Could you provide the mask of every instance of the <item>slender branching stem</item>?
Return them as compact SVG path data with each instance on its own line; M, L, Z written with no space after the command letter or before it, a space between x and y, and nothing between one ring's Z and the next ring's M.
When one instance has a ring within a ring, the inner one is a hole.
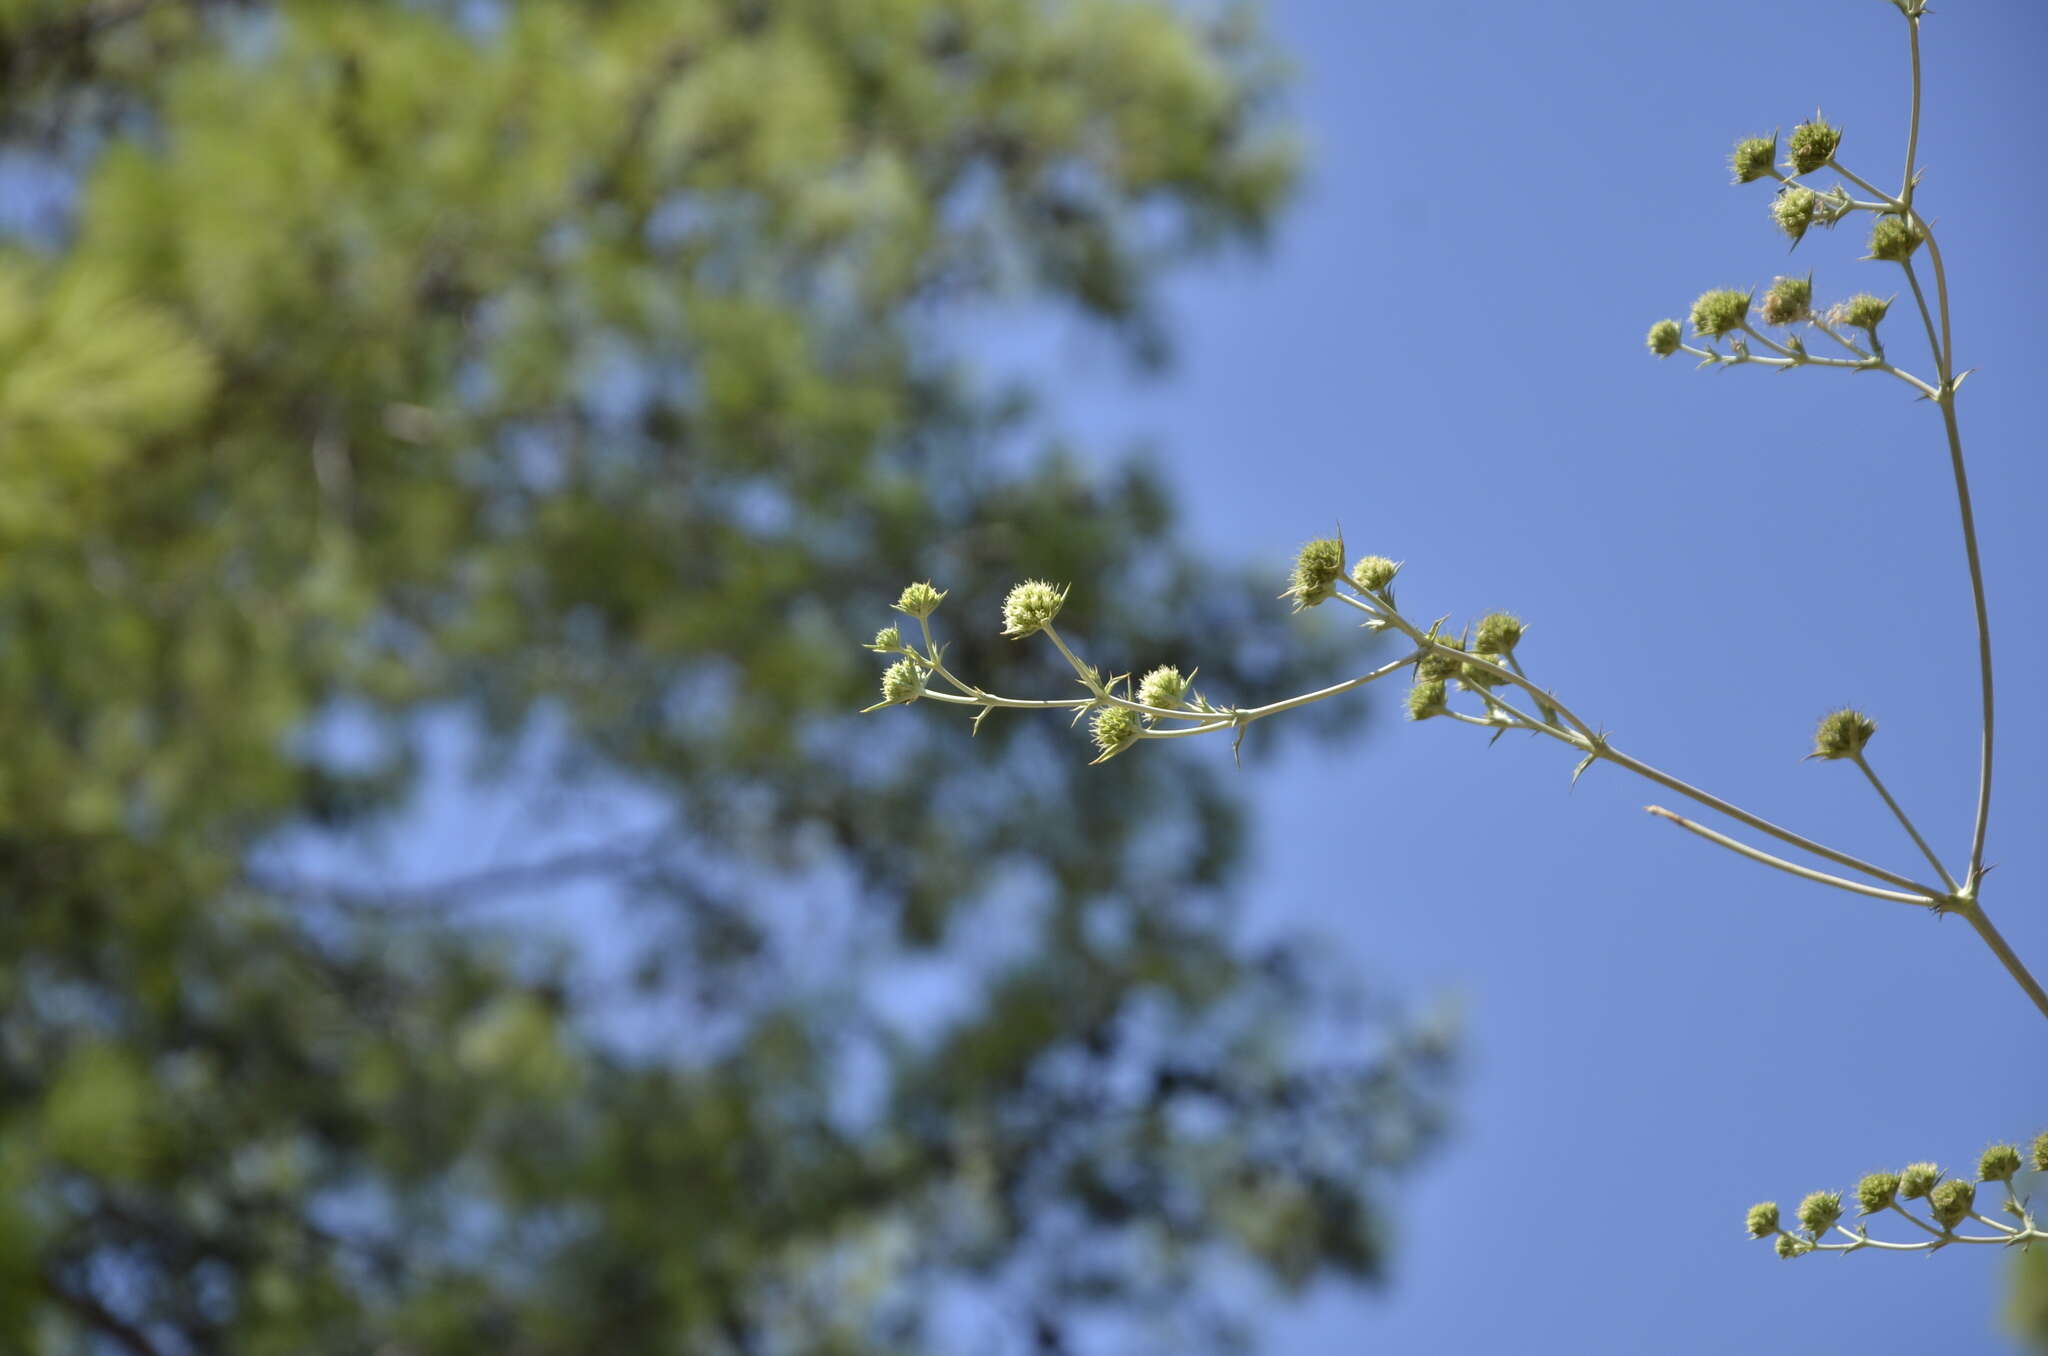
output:
M1860 210L1895 211L1904 206L1901 202L1852 172L1831 157L1825 166L1879 201L1868 203L1853 201L1850 205Z
M1872 371L1888 374L1913 387L1928 399L1938 399L1938 389L1922 379L1875 356L1858 361L1816 357L1809 354L1796 357L1764 357L1746 353L1725 355L1717 350L1681 344L1678 349L1710 363L1726 366L1753 364L1782 369L1807 366L1832 368L1855 371Z
M1911 83L1909 130L1901 188L1898 198L1907 208L1911 207L1916 184L1917 147L1919 138L1922 98L1922 83L1919 22L1918 14L1908 13Z
M1858 752L1850 756L1914 842L1919 848L1952 894L1959 888L1955 880L1930 847L1902 808L1890 793L1862 753Z
M1647 811L1707 840L1752 860L1807 880L1875 898L1927 908L1936 902L1934 898L1887 890L1818 871L1772 855L1678 815L1661 806L1645 806Z
M1962 913L1974 929L2044 1016L2048 1018L2048 994L2012 949L1985 913L1981 905L1971 897L1955 906L1955 911Z

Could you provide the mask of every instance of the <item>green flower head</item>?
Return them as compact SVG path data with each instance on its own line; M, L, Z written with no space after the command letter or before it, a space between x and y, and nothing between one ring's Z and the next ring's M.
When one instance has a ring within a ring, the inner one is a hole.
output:
M1810 1249L1810 1245L1805 1244L1788 1234L1780 1234L1777 1238L1775 1246L1776 1253L1779 1258L1788 1260L1802 1255Z
M1970 1215L1974 1207L1975 1185L1960 1178L1950 1178L1936 1184L1928 1196L1930 1210L1936 1221L1946 1229L1952 1229Z
M1788 139L1787 165L1798 174L1810 173L1821 168L1834 156L1842 137L1842 130L1826 123L1817 112L1813 120L1797 125Z
M1431 649L1420 657L1416 666L1416 676L1419 682L1440 682L1457 676L1463 665L1462 659L1444 650L1462 652L1465 648L1463 642L1455 637L1437 636L1434 641L1444 649Z
M1513 651L1523 634L1523 623L1511 613L1498 611L1487 615L1478 622L1474 632L1474 649L1494 655L1504 655Z
M1361 558L1353 565L1350 576L1353 583L1363 591L1371 593L1384 593L1400 569L1400 564L1382 556L1368 555Z
M1091 737L1100 754L1096 762L1104 761L1123 751L1138 740L1141 727L1137 713L1120 706L1105 706L1098 709L1091 723Z
M1682 332L1678 322L1671 319L1664 319L1654 323L1647 334L1647 346L1652 353L1660 358L1667 357L1678 351L1682 340Z
M1417 682L1413 685L1406 700L1408 719L1418 721L1443 714L1446 709L1446 684L1441 680Z
M1730 157L1730 165L1736 185L1751 182L1769 174L1776 156L1777 143L1775 135L1770 139L1755 137L1738 140Z
M1876 723L1862 713L1851 708L1843 708L1829 714L1820 721L1815 734L1813 751L1808 757L1830 760L1857 757L1877 730Z
M1042 580L1028 580L1013 586L1003 604L1004 635L1013 638L1026 637L1042 629L1056 618L1064 602L1068 590Z
M1809 317L1812 292L1810 277L1781 277L1775 279L1771 288L1766 292L1760 311L1765 322L1777 326L1791 325Z
M1914 1200L1926 1197L1934 1188L1940 1179L1941 1173L1937 1164L1930 1162L1919 1162L1908 1165L1901 1173L1898 1194L1902 1199Z
M1691 312L1691 322L1697 335L1715 337L1741 328L1751 304L1751 294L1738 290L1724 289L1705 292L1695 302Z
M1981 1156L1978 1168L1978 1179L1983 1182L2009 1182L2021 1168L2021 1156L2017 1147L2009 1143L2000 1143L1987 1148Z
M1863 292L1837 304L1829 310L1831 323L1862 328L1873 333L1887 313L1890 302Z
M1866 1175L1857 1183L1856 1194L1861 1214L1868 1215L1885 1209L1891 1205L1898 1191L1901 1179L1898 1174L1886 1172L1875 1172Z
M1841 1218L1842 1210L1842 1197L1840 1192L1816 1191L1806 1196L1798 1207L1797 1216L1803 1229L1816 1241Z
M2048 1172L2048 1131L2044 1131L2033 1140L2030 1149L2030 1159L2033 1169L2037 1171Z
M1778 1231L1780 1222L1779 1208L1776 1202L1766 1201L1749 1207L1746 1218L1746 1228L1749 1238L1763 1238Z
M1820 201L1820 195L1810 188L1795 187L1785 189L1775 196L1771 204L1771 214L1778 227L1796 243L1800 240L1813 223Z
M873 641L867 648L883 653L893 652L902 648L902 639L899 629L893 626L885 626L877 631Z
M1339 538L1323 538L1307 542L1299 551L1290 578L1290 586L1280 597L1295 599L1295 610L1318 605L1334 595L1336 582L1344 576L1344 545Z
M908 658L890 665L884 673L881 683L885 704L905 704L917 700L925 691L925 677L921 667Z
M1868 244L1869 253L1867 257L1873 260L1906 263L1924 238L1924 233L1898 215L1884 215L1879 218L1872 230Z
M1139 684L1137 700L1144 705L1168 710L1180 708L1183 704L1188 680L1173 666L1161 665L1145 674Z
M894 606L898 610L917 618L928 618L937 608L946 596L946 592L935 589L929 581L912 584L905 588Z

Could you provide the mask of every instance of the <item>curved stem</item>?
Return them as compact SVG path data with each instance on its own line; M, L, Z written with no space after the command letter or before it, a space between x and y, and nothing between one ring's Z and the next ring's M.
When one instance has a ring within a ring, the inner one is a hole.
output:
M1889 792L1862 754L1858 752L1852 755L1853 760L1862 771L1913 841L1918 846L1951 893L1958 891L1957 883Z
M1802 878L1871 897L1923 907L1933 905L1935 899L1881 889L1798 865L1752 847L1658 806L1646 806L1647 812L1665 819L1707 840L1760 863Z
M1918 16L1910 13L1905 16L1909 25L1911 72L1911 92L1908 146L1906 150L1903 181L1899 197L1900 201L1910 208L1915 184L1915 172L1921 115L1922 83Z

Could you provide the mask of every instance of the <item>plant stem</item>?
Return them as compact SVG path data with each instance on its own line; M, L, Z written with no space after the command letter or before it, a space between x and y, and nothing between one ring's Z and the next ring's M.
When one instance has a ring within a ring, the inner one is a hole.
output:
M2044 1015L2048 1017L2048 995L1991 922L1976 899L1968 898L1955 909L1964 915L1983 940Z
M1935 899L1880 889L1793 863L1740 842L1658 806L1646 806L1647 812L1665 819L1707 840L1760 863L1802 878L1871 897L1923 907L1933 905Z
M1863 755L1859 752L1852 755L1854 761L1915 843L1927 858L1951 893L1958 891L1957 883L1929 846L1910 819L1889 792Z

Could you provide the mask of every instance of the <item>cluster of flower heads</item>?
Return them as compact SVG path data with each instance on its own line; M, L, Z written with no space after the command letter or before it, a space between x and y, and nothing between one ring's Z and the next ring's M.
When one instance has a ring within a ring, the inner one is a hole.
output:
M1898 1173L1883 1171L1866 1174L1853 1191L1860 1219L1887 1212L1900 1214L1917 1224L1928 1237L1912 1245L1886 1244L1891 1249L1908 1247L1931 1251L1956 1242L2014 1245L2047 1238L2014 1190L2014 1180L2028 1165L2036 1172L2048 1172L2048 1130L2034 1139L2025 1157L2014 1143L1993 1144L1981 1154L1974 1179L1944 1176L1937 1163L1913 1162ZM1842 1191L1816 1191L1803 1198L1794 1212L1798 1233L1785 1229L1777 1202L1763 1201L1749 1208L1744 1225L1750 1238L1774 1238L1777 1255L1788 1259L1816 1251L1853 1251L1872 1244L1865 1224L1852 1231L1839 1225L1845 1211ZM1978 1188L1989 1183L2005 1187L2005 1201L1998 1207L2015 1222L2003 1225L1979 1212ZM1994 1231L1988 1237L1957 1234L1958 1227L1973 1219ZM1931 1225L1901 1203L1924 1201ZM1851 1241L1835 1245L1825 1242L1832 1232L1839 1232Z

